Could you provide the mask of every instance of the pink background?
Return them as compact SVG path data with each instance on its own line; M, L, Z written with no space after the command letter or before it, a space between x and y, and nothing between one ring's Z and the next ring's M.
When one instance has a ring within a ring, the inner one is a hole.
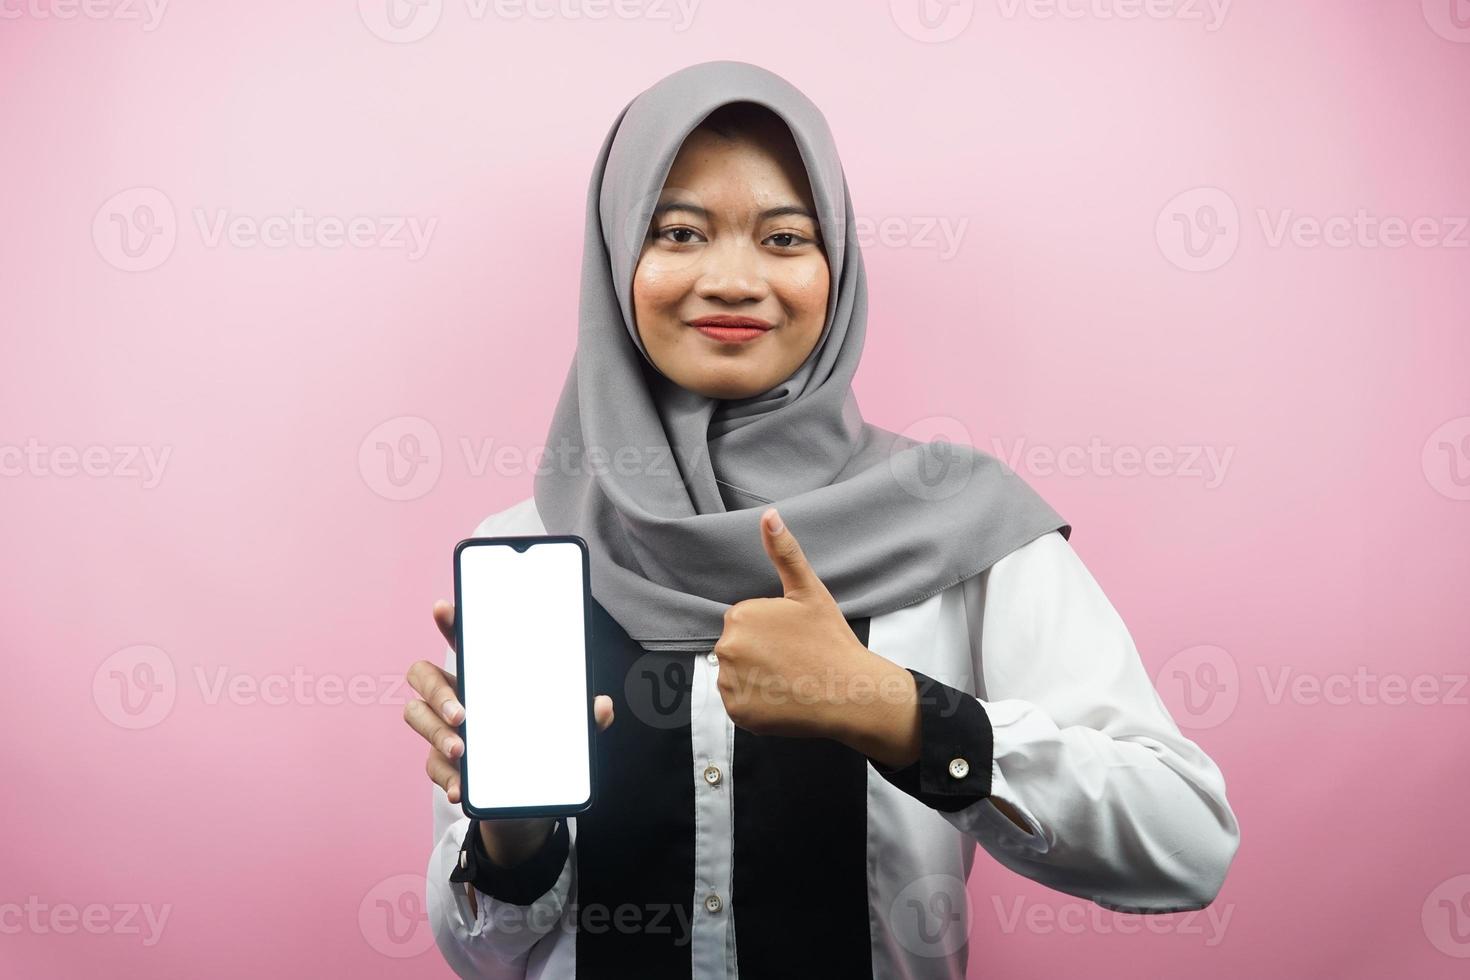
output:
M1125 619L1175 718L1222 766L1244 841L1217 903L1195 916L1120 916L1029 883L980 854L973 877L972 976L1451 976L1470 968L1465 585L1470 567L1470 126L1470 1L1238 0L1218 19L1202 1L1074 0L1063 8L1009 0L934 5L931 34L909 0L858 4L704 1L686 25L674 4L628 1L643 16L595 18L575 3L549 19L459 0L433 0L396 36L380 3L170 2L160 17L103 0L78 17L66 0L6 0L0 10L0 324L0 476L5 697L0 859L0 973L32 976L447 976L416 901L431 840L422 744L402 725L400 676L413 660L443 654L429 605L451 591L450 548L486 515L530 494L530 464L492 454L539 447L572 350L586 178L605 129L628 98L673 69L714 57L754 61L787 76L825 110L860 214L879 229L865 249L873 302L859 400L877 425L962 435L1013 463L1075 526L1073 543ZM328 248L322 236L271 247L211 236L221 210L247 227L297 209L314 219L372 218L359 244ZM1359 226L1328 246L1309 224L1360 213L1420 229L1398 248ZM434 226L422 256L375 237L394 216ZM118 220L163 231L125 253ZM421 457L390 471L378 443Z

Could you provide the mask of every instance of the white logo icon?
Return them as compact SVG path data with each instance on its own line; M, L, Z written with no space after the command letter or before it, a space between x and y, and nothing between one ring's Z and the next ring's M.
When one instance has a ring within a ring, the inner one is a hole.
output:
M411 43L422 39L434 30L442 14L442 0L358 0L359 12L362 20L369 30L380 39L393 43Z
M151 187L135 187L120 192L107 200L95 213L92 231L94 244L105 261L122 271L137 272L153 269L165 262L172 253L177 239L177 221L172 203L162 191Z
M177 692L176 672L171 658L160 648L148 645L135 645L117 651L104 660L95 673L93 683L93 699L101 714L112 723L124 729L137 730L156 726L168 716L174 705Z
M442 468L442 453L440 437L432 423L420 417L401 416L383 422L368 433L359 447L359 470L365 482L372 491L388 500L401 501L416 499L425 495L436 485Z
M895 24L907 35L924 43L939 43L953 39L963 32L971 22L974 12L974 0L890 0L890 11Z
M1156 224L1156 239L1163 254L1172 263L1182 269L1195 272L1210 271L1220 268L1233 257L1239 244L1241 231L1238 209L1232 198L1222 190L1210 187L1201 187L1182 193L1171 200L1159 214Z
M1155 685L1164 701L1171 706L1177 723L1183 728L1204 729L1216 727L1229 718L1237 706L1240 689L1239 670L1234 658L1223 648L1211 645L1198 645L1175 653L1162 665L1155 679Z
M1470 0L1422 0L1422 8L1425 19L1435 33L1448 40L1459 43L1470 43Z

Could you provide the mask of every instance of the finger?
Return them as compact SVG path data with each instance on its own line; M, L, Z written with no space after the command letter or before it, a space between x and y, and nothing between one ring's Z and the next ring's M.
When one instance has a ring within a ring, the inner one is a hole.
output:
M610 726L614 718L614 706L611 697L607 695L597 695L594 700L594 716L596 720L599 732L604 731Z
M433 604L433 615L436 623L442 635L451 648L457 649L456 645L454 624L455 618L455 609L454 604L446 600L440 599Z
M430 779L444 790L451 804L459 802L459 768L457 764L445 758L441 753L431 750L428 755L425 768Z
M428 661L420 660L411 666L407 674L407 679L415 691L447 721L453 725L458 725L464 718L463 708L458 701L454 684L443 670Z
M427 741L431 749L452 760L458 759L463 753L463 741L454 729L444 723L441 716L423 701L414 698L406 704L403 713L405 722L415 731Z
M768 508L761 516L761 532L763 544L782 581L785 596L789 598L799 598L806 595L825 595L828 591L809 564L791 529L784 527L775 508Z

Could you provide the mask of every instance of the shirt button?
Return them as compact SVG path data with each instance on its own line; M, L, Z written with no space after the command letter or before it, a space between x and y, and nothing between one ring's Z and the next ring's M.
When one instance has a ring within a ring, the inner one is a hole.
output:
M970 766L966 760L962 758L955 758L950 761L948 765L948 770L951 776L956 779L962 779L967 776L970 770Z
M706 658L709 665L718 666L718 655L713 652L709 652Z
M714 786L720 782L722 777L721 771L715 765L710 765L705 768L703 775L705 780L709 785Z
M711 913L716 913L720 912L723 906L721 898L716 893L711 893L706 898L704 902L707 911Z

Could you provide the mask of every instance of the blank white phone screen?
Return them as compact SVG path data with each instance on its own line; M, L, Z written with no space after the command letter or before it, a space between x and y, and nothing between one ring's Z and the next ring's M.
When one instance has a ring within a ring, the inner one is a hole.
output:
M586 802L590 792L582 550L575 542L534 543L521 553L507 545L468 545L460 550L460 590L466 749L464 755L470 803L475 808L566 805Z

